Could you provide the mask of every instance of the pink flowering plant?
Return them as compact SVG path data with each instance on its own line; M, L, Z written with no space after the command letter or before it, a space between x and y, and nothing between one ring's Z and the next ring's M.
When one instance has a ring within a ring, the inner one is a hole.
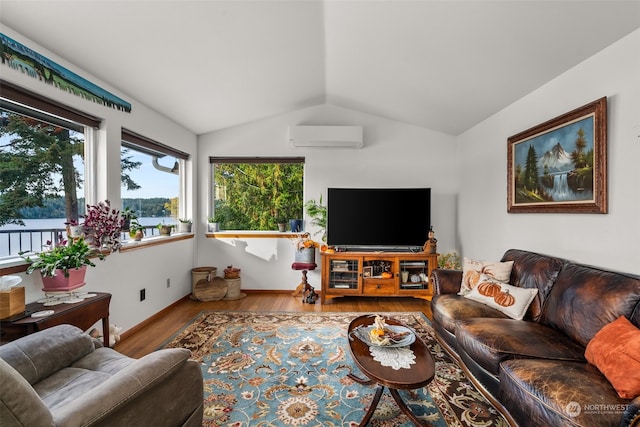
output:
M107 248L113 250L117 250L120 246L120 237L124 223L124 219L121 215L119 209L111 208L109 199L94 205L87 205L86 215L84 223L87 237L91 240L94 245L99 248Z

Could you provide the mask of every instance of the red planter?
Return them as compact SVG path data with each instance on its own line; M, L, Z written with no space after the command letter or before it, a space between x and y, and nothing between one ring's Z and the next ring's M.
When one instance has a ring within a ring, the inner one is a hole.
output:
M48 292L67 292L81 287L86 284L85 279L86 270L87 266L84 266L79 269L73 269L69 270L69 277L65 277L62 270L56 270L56 275L53 277L42 277L43 283L43 291Z

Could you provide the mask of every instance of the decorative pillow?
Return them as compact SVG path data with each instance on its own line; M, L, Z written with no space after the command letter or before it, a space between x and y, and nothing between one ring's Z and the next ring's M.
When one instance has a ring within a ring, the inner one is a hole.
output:
M464 257L463 261L463 273L461 289L458 295L464 295L469 293L478 283L481 274L484 274L497 280L505 283L509 282L512 268L514 261L502 262L496 262L476 260Z
M587 361L597 367L617 391L620 397L626 399L633 399L640 395L640 330L625 317L621 316L616 320L604 326L588 343L585 352L585 357Z
M529 306L539 291L536 289L530 289L517 287L501 282L481 273L478 283L465 297L487 305L500 311L511 318L518 320L522 320Z

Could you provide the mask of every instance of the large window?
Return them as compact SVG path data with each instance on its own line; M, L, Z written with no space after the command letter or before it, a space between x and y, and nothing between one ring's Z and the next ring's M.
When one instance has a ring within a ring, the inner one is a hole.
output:
M2 91L0 102L0 257L14 256L23 251L41 251L43 247L58 244L65 238L65 222L77 221L84 211L85 201L85 141L99 121L81 115L31 93L0 82Z
M128 208L136 214L140 224L147 227L147 236L154 234L157 224L176 225L179 219L187 218L185 203L185 192L181 190L185 178L182 170L189 155L123 128L122 133L121 160L122 204L124 209Z
M214 218L222 230L277 230L277 223L294 219L302 219L303 207L304 157L271 158L227 157L211 157L213 184L211 222Z

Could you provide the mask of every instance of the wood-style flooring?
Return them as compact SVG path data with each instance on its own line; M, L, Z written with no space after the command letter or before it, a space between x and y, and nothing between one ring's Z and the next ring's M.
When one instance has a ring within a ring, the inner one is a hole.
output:
M124 333L120 342L116 344L115 349L128 356L135 358L139 358L158 349L161 344L184 326L200 312L206 310L235 311L271 311L306 312L422 312L431 320L430 302L422 299L407 297L342 297L329 300L323 305L319 300L314 304L302 303L301 297L293 297L290 292L248 292L245 298L229 301L224 300L205 302L196 301L186 298L177 302L141 324Z

